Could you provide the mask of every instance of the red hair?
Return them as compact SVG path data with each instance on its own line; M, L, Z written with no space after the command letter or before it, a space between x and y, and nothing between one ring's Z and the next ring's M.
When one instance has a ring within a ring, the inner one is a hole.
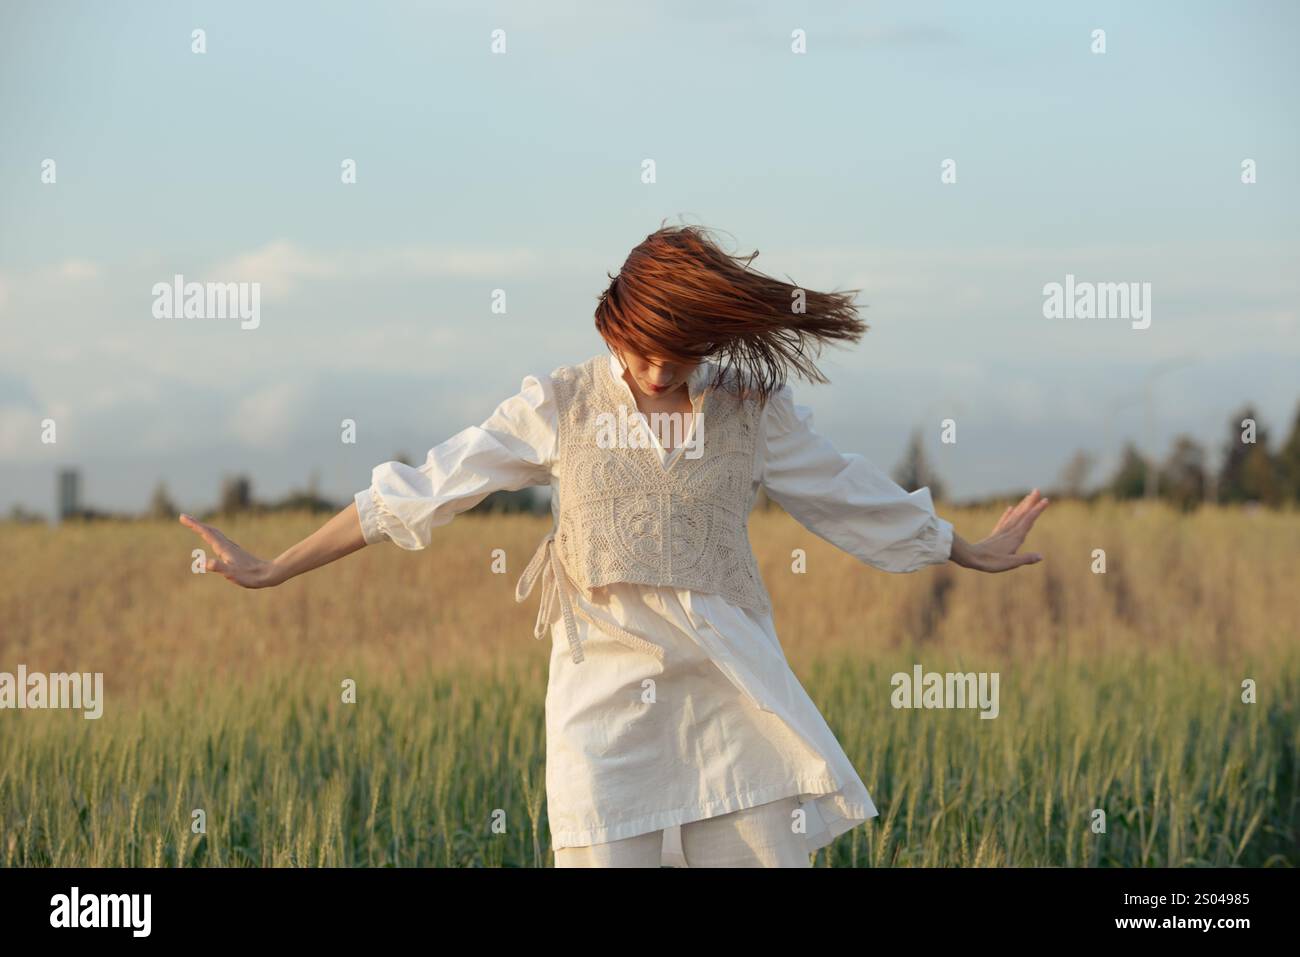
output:
M858 290L819 292L776 280L749 267L758 250L746 257L728 255L702 226L661 227L632 250L618 274L599 297L594 323L608 347L636 355L690 364L714 356L720 360L716 382L731 374L743 375L762 402L785 382L790 372L810 382L828 382L812 360L827 341L857 342L869 327L858 316L853 300Z

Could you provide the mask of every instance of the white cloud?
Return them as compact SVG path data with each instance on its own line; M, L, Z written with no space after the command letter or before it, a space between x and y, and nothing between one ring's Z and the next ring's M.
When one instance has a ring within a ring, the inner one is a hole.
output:
M58 264L55 268L55 273L59 278L69 281L79 281L99 278L103 272L102 268L97 264L87 260L71 259Z
M160 402L163 398L160 394L159 385L156 381L146 381L137 377L109 380L89 389L80 407L86 412L105 413L121 407Z
M264 448L273 446L294 437L306 405L304 390L299 386L288 383L279 383L248 395L239 402L228 422L229 432L237 439L251 446Z
M277 240L250 252L239 254L212 267L207 276L186 278L201 281L224 282L260 282L264 294L270 296L282 296L292 291L301 281L331 277L333 267L328 258L305 250L286 240Z
M469 247L462 245L407 245L382 249L329 253L311 250L283 238L217 263L203 279L214 281L254 281L262 283L264 295L286 296L304 282L316 280L340 281L415 278L465 278L503 281L534 278L560 271L582 271L599 276L607 260L584 250L541 250L524 247Z
M0 405L0 453L7 459L13 461L27 461L33 451L39 444L39 419L33 410L10 404Z
M39 408L12 402L0 403L0 453L8 463L25 464L49 460L67 450L78 448L71 403L63 400L49 401ZM48 418L55 422L55 443L42 443L43 421Z
M105 271L100 265L88 260L74 258L51 265L42 267L20 275L11 272L7 274L0 273L0 310L4 310L9 303L23 287L34 289L53 286L58 287L68 283L87 281L103 277Z

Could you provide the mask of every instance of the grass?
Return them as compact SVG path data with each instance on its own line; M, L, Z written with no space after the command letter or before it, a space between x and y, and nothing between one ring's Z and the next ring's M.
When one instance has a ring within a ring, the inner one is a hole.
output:
M530 639L537 601L515 605L513 585L548 523L526 516L463 516L442 530L423 554L379 546L273 590L248 592L188 570L198 538L167 523L5 526L0 537L0 671L103 671L106 701L99 721L62 711L0 711L0 864L7 866L549 866L544 781L545 648ZM1300 862L1300 603L1294 590L1300 514L1223 508L1183 516L1164 507L1061 503L1051 506L1030 542L1048 561L996 577L945 566L894 576L864 567L777 512L754 514L751 530L788 658L864 779L882 814L818 853L826 866L1294 866ZM998 671L1002 712L994 721L963 710L894 710L889 676L919 663L928 671ZM309 532L320 520L301 515L234 521L222 529L254 552L272 553ZM969 539L990 527L998 509L945 512ZM494 548L506 550L510 574L491 573ZM807 574L790 571L794 548L807 550ZM1094 548L1106 550L1106 574L1093 574ZM1246 679L1256 683L1257 704L1241 702ZM347 679L356 681L356 704L340 700ZM191 832L196 808L203 812L206 834ZM1097 810L1105 814L1105 833L1092 830Z

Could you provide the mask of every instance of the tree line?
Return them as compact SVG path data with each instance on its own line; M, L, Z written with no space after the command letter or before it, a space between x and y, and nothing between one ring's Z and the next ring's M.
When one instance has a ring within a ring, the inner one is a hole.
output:
M1176 435L1165 458L1153 461L1131 441L1125 442L1115 473L1092 486L1087 482L1096 464L1096 456L1084 450L1076 451L1063 467L1053 488L1043 490L1049 497L1091 500L1099 498L1164 500L1186 511L1208 503L1253 503L1274 508L1300 504L1300 404L1296 411L1287 437L1274 449L1271 430L1263 423L1254 406L1249 403L1229 418L1216 469L1211 463L1209 450L1189 434ZM936 500L946 499L945 485L927 458L920 430L916 430L893 478L909 492L926 485Z
M1187 511L1208 503L1254 503L1272 508L1300 504L1300 404L1296 411L1286 438L1274 449L1271 431L1250 403L1229 418L1217 468L1211 465L1209 450L1189 434L1176 435L1165 458L1153 462L1131 441L1125 442L1115 473L1095 485L1087 482L1098 461L1092 452L1077 450L1064 465L1054 485L1044 490L1049 497L1061 499L1161 499ZM253 512L306 511L319 513L336 512L344 505L319 493L315 475L304 488L267 502L253 497L251 477L236 474L223 479L217 506L197 515L210 518ZM928 458L920 429L916 429L892 478L908 492L928 486L935 501L947 501L946 485ZM542 514L550 511L550 498L544 490L495 491L469 511L498 513L521 512ZM143 514L116 513L83 507L60 518L85 519L175 518L179 512L163 482L159 482ZM8 518L13 522L44 521L44 517L15 505ZM764 509L775 506L760 490L754 507ZM1001 494L967 502L975 505L1006 498ZM393 460L412 464L401 452Z

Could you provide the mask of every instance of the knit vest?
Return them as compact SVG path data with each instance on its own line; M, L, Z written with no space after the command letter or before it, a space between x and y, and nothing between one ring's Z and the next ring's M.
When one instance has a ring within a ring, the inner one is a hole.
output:
M752 478L761 409L759 402L742 400L729 381L707 387L702 402L702 454L692 459L680 448L666 466L648 440L643 447L603 447L597 439L601 414L634 419L635 405L614 380L608 355L598 355L578 365L560 367L551 374L559 417L557 494L560 502L555 541L561 562L573 581L587 591L614 582L675 587L719 595L739 606L768 612L772 606L749 543L747 524L755 493Z

